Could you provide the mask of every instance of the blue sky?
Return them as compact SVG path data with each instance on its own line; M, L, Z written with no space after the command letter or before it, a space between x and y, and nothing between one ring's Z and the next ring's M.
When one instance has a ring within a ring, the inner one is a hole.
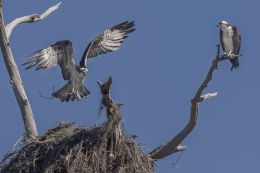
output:
M172 163L176 161L180 154L176 154L159 161L156 169L158 173L175 172L184 173L193 171L217 173L222 172L234 172L239 173L259 171L260 140L258 136L260 119L259 114L260 82L256 75L260 73L259 66L260 62L259 55L259 12L260 1L254 0L205 0L189 1L185 0L167 1L141 1L137 0L127 1L114 0L110 1L72 1L64 0L61 8L42 22L31 24L23 24L16 28L11 37L11 46L25 86L35 117L39 131L42 135L48 128L55 127L60 121L75 122L79 125L91 126L103 123L104 117L98 117L100 98L99 88L96 83L97 80L105 81L109 75L113 76L112 94L114 99L124 104L122 108L124 128L130 133L139 135L138 141L143 144L145 149L149 151L173 137L186 125L189 117L190 101L205 75L216 52L215 45L218 39L217 21L226 20L237 26L242 36L242 42L240 64L239 69L230 71L231 65L229 61L219 63L220 69L215 72L213 79L205 92L219 92L219 96L205 102L200 106L198 124L194 130L183 143L188 146L177 168L172 167ZM60 73L60 69L56 68L45 71L23 70L21 63L22 58L37 50L57 41L67 39L73 41L74 53L78 63L87 44L101 32L108 28L126 20L134 20L136 24L136 31L130 35L118 52L108 54L89 61L89 72L85 82L91 93L87 99L71 103L61 103L56 100L50 100L39 97L39 92L46 96L51 94L53 85L57 89L65 84ZM2 113L0 117L0 153L1 157L6 153L23 133L24 129L21 117L9 80L3 60L0 60L1 86L0 109ZM17 17L34 13L40 13L60 1L54 0L36 1L32 0L22 1L18 0L4 1L4 15L6 24Z

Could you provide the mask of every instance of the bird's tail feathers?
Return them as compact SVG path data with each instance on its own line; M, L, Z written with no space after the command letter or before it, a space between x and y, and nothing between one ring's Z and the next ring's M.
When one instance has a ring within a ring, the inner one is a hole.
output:
M60 89L52 94L52 96L58 99L63 102L66 101L66 102L70 101L79 100L85 97L90 93L87 88L83 85L74 87L73 86L71 82L69 82Z
M230 60L232 64L231 71L235 68L236 70L239 66L239 63L238 58L233 58L235 59L230 59Z

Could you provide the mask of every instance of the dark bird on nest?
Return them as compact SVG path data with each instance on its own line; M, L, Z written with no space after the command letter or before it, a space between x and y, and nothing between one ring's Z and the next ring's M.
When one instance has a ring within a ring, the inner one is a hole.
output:
M72 44L69 40L59 41L53 44L46 48L37 51L33 53L25 59L25 62L21 65L25 65L25 68L28 69L33 67L37 70L42 69L47 69L54 66L59 65L61 69L62 75L64 79L69 82L60 89L52 94L52 96L62 101L70 101L79 100L85 97L89 94L88 90L83 84L84 79L88 71L87 64L88 59L93 58L99 55L118 50L120 46L127 37L129 33L133 32L135 24L132 20L132 22L126 21L110 28L106 30L89 43L85 50L80 62L78 66L74 60Z
M238 67L239 67L239 63L238 58L240 55L239 55L241 43L241 36L239 32L237 31L237 27L228 23L229 22L224 21L220 21L218 24L218 26L220 29L220 40L221 46L225 55L230 59L230 61L232 64L231 70L233 70L234 67L235 69Z

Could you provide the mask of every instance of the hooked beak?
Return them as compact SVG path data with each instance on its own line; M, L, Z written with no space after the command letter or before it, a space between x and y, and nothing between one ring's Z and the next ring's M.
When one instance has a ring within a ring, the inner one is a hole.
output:
M85 76L88 72L88 69L85 69L84 74Z
M81 68L80 70L85 76L87 74L88 70L87 68Z

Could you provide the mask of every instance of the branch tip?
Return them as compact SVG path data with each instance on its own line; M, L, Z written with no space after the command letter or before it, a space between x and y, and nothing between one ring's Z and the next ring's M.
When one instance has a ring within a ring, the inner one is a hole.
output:
M176 151L185 151L187 148L187 146L185 145L179 145L176 147Z
M218 92L214 92L212 93L208 93L201 96L201 102L208 99L213 98L211 97L216 97L218 94Z
M18 25L22 23L30 23L37 22L42 20L58 9L62 3L63 2L60 2L58 3L53 6L49 8L44 12L40 15L38 14L34 14L21 17L14 19L13 21L6 25L5 29L6 31L7 39L9 40L11 34L14 28Z

